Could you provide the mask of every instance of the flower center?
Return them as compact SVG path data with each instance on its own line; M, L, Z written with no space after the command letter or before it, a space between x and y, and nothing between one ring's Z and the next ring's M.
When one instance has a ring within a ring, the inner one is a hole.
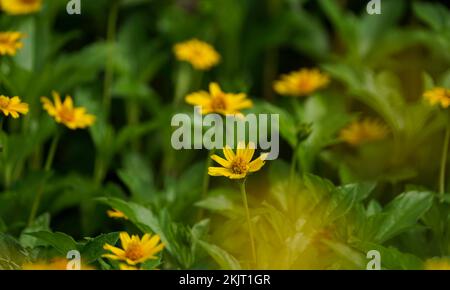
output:
M236 158L232 163L230 168L233 174L243 174L247 172L248 168L248 164L241 158Z
M211 106L214 111L219 111L226 110L227 107L225 99L222 95L220 95L212 98L211 102Z
M307 79L300 79L298 83L298 88L302 91L307 91L311 90L311 81Z
M9 105L10 101L9 100L5 98L6 99L0 98L0 108L4 108L6 109Z
M127 258L134 261L138 260L143 257L143 253L141 245L139 243L131 242L128 246L128 247L125 254Z
M69 122L74 120L75 119L75 115L73 110L68 109L64 107L62 107L59 112L59 115L62 120Z

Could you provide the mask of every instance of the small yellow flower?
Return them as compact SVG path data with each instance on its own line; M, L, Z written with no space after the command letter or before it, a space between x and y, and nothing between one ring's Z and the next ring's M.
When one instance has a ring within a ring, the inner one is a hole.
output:
M43 104L43 107L48 113L51 116L57 121L55 122L61 123L71 129L84 128L91 126L95 121L95 116L86 113L86 109L83 107L74 107L72 98L70 96L66 96L64 102L61 102L60 96L57 92L53 92L54 104L48 98L44 97L40 98Z
M39 11L41 8L42 4L42 0L0 0L0 8L8 14L14 15L27 14Z
M450 105L450 89L448 89L440 87L437 87L424 93L424 98L432 105L439 104L442 108L447 109Z
M292 72L288 74L282 75L280 79L274 82L274 89L278 94L286 96L300 97L309 95L317 90L322 88L329 84L329 79L328 75L322 73L317 69L300 69L300 70Z
M188 95L185 99L187 103L196 106L202 106L201 113L203 114L214 113L218 113L224 115L231 115L240 114L240 110L244 109L251 108L253 105L252 101L247 98L246 94L242 93L237 94L229 93L225 93L221 90L220 86L216 83L211 83L209 86L209 93L205 91L201 91L193 93Z
M18 52L16 51L20 49L23 47L23 43L19 41L24 37L24 34L23 34L19 32L0 32L0 55L6 55L13 56Z
M370 119L366 119L360 120L353 121L350 125L340 131L340 139L345 142L352 146L358 146L365 143L381 140L385 138L388 133L388 127L379 121Z
M25 270L67 270L67 265L68 267L69 260L68 260L64 258L56 258L50 261L39 261L35 263L27 263L23 265L22 264L22 269ZM95 268L85 265L81 265L81 269L79 270L94 270Z
M121 218L127 220L128 220L127 216L122 212L118 210L114 209L113 210L109 210L107 211L107 215L111 218L119 219Z
M424 269L427 270L450 270L450 259L446 258L433 258L425 261L424 265Z
M130 265L135 265L146 261L152 259L157 259L156 254L163 250L164 246L160 241L159 235L154 235L146 234L140 239L138 235L134 235L130 236L127 232L121 232L120 237L122 248L118 248L108 244L104 244L104 249L113 253L111 254L105 254L102 256L111 259L125 261Z
M173 49L176 56L178 60L183 61L189 62L195 69L200 70L208 70L217 65L220 60L220 56L218 52L209 44L204 42L197 39L193 39L180 43L176 44Z
M11 98L1 95L0 98L0 111L6 116L10 115L14 118L18 118L19 117L19 113L24 115L28 113L29 109L29 105L25 103L21 102L20 98L16 96Z
M231 148L227 145L223 150L225 160L217 155L210 156L211 158L218 163L224 167L208 167L208 174L212 176L223 176L227 177L231 179L240 179L244 178L249 174L260 170L264 166L267 155L266 153L262 154L255 160L251 161L253 157L255 150L255 146L251 143L246 146L244 143L240 142L237 149L235 154Z

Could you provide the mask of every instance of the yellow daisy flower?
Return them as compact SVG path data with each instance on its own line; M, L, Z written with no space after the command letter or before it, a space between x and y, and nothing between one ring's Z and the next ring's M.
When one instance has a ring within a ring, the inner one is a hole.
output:
M16 54L17 50L21 49L23 47L23 43L19 41L24 37L24 34L23 34L19 32L0 32L0 55L6 55L13 56Z
M424 93L424 98L432 105L438 104L444 109L449 107L450 105L450 89L448 89L440 87L437 87Z
M177 60L189 62L195 69L200 70L208 70L217 65L220 60L220 56L218 52L209 44L204 42L197 39L193 39L180 43L176 44L173 49Z
M129 265L134 265L145 262L150 259L156 259L156 254L163 250L164 246L160 241L159 235L154 235L146 234L140 239L138 235L134 235L130 236L127 232L121 232L120 237L122 248L118 248L108 244L104 244L104 249L113 253L111 254L104 254L103 257L111 259L116 260L126 261Z
M107 211L107 215L111 218L119 219L122 218L126 220L128 220L128 219L124 213L118 210L114 209L113 210L109 210Z
M19 117L19 113L24 115L28 113L29 109L29 105L25 103L21 102L20 98L16 96L11 98L1 95L0 98L0 111L6 116L10 115L14 118L18 118Z
M223 150L225 160L217 155L210 156L211 158L218 163L224 167L208 167L208 174L212 176L223 176L227 177L231 179L240 179L245 178L249 174L260 170L264 166L267 155L266 153L262 154L255 160L251 161L253 157L255 150L255 146L251 143L246 146L243 142L239 143L239 144L235 154L231 148L227 145Z
M0 4L1 10L5 11L8 14L14 15L27 14L39 11L41 8L42 4L42 0L0 0Z
M25 270L67 270L67 267L69 260L68 260L64 258L56 258L50 261L39 261L35 263L27 263L23 265L22 264L22 269ZM81 265L81 270L94 270L95 268L85 265Z
M52 93L54 102L53 104L48 98L44 97L40 98L43 104L43 107L48 113L51 116L57 121L55 122L61 123L71 129L84 128L91 126L95 121L95 116L86 113L86 109L83 107L74 107L72 98L70 96L66 96L64 102L61 102L60 96L56 91Z
M201 113L203 114L214 113L218 113L224 115L231 115L240 114L240 110L244 109L251 108L253 105L252 101L248 99L245 93L240 93L236 94L223 92L220 87L217 83L211 83L209 86L209 93L205 91L201 91L193 93L188 95L185 99L187 103L196 106L202 106Z
M388 133L388 127L379 121L370 119L366 119L360 120L353 121L350 125L340 131L340 139L345 142L352 146L358 146L362 144L375 141L384 139Z
M292 72L288 74L282 75L280 79L274 82L274 89L279 95L298 97L305 96L309 95L317 90L322 88L329 84L329 79L328 75L322 73L317 69L300 69L300 70Z
M450 270L450 260L447 258L433 258L425 261L424 265L424 269L427 270Z

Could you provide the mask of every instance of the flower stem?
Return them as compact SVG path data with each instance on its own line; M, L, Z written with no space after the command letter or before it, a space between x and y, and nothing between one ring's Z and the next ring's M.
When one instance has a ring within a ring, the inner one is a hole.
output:
M215 152L215 149L210 149L208 155L204 171L203 181L202 192L202 198L204 198L208 195L207 194L209 188L209 184L210 178L208 172L208 168L211 167L212 163L211 155L212 156L213 156Z
M246 182L245 178L240 184L240 189L242 197L242 199L246 213L246 218L248 226L249 236L251 245L252 257L255 267L257 264L257 259L255 246L253 233L253 229L250 218L250 214L248 204L247 195L245 187L245 180Z
M29 227L33 222L39 208L40 202L41 201L44 189L44 186L48 176L47 174L50 170L52 166L57 147L59 141L60 135L61 134L57 133L56 134L53 138L47 157L45 164L44 171L46 174L40 186L39 187L31 208L31 210L28 221L28 222Z
M450 137L450 125L448 121L447 119L447 121L445 135L444 139L444 143L442 151L440 168L439 183L439 193L441 201L443 200L445 191L445 186L446 166L448 153L448 149Z

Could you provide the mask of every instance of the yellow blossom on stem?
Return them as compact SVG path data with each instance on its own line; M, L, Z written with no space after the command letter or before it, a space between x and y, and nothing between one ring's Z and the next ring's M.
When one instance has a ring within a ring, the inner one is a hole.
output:
M231 115L240 114L243 109L251 108L253 104L251 100L247 99L247 95L244 93L240 93L236 94L223 92L219 85L213 82L209 86L209 92L203 91L196 92L188 95L185 99L187 103L196 106L201 106L201 113L203 114L216 113L224 115Z
M224 155L225 159L217 155L210 156L211 158L223 167L208 167L208 174L212 176L223 176L227 177L231 179L241 179L245 178L249 174L258 171L262 168L265 162L267 155L266 153L260 155L259 157L252 161L253 156L255 151L255 146L251 143L246 146L244 143L240 142L237 149L235 154L231 148L227 145L223 150Z
M118 210L114 209L113 210L109 210L107 211L107 215L111 218L119 219L121 218L127 220L128 220L128 219L124 213Z
M24 34L23 34L19 32L0 32L0 55L5 55L14 56L17 52L17 51L23 47L23 43L19 41L24 37Z
M340 139L345 142L352 146L358 146L365 143L376 141L384 139L387 135L389 131L386 125L384 125L381 121L370 119L365 119L363 120L358 120L354 121L340 132Z
M40 10L42 6L42 0L0 0L0 7L5 13L13 15L28 14L36 12Z
M63 124L69 128L74 130L80 128L85 128L91 126L95 121L95 116L86 113L86 109L83 107L74 107L73 101L70 96L66 96L64 102L61 102L60 96L57 92L53 92L54 104L46 97L42 97L41 100L43 104L43 107L48 113L51 116L59 123Z
M0 98L0 112L1 112L6 116L10 115L14 118L18 118L20 113L21 114L27 114L29 110L29 105L25 103L22 102L20 98L16 96L11 98L1 95Z
M120 232L120 239L122 248L120 248L107 244L104 245L104 249L111 252L113 254L104 254L103 257L115 260L119 260L124 261L128 264L133 266L140 263L144 263L145 261L153 259L157 259L156 254L163 250L164 246L160 241L159 235L154 235L146 234L140 239L138 235L134 235L130 236L127 232Z
M309 95L314 92L324 87L329 84L329 79L328 75L322 73L317 69L304 69L292 72L288 74L282 75L280 79L274 82L274 90L279 94L285 96L300 97Z
M437 104L443 108L445 109L449 107L450 105L450 89L448 89L440 87L437 87L425 92L423 96L431 105L435 105Z
M208 70L217 65L220 60L220 56L218 52L209 44L205 42L201 41L197 39L192 39L187 41L176 44L173 49L177 60L189 62L195 69L200 70Z

